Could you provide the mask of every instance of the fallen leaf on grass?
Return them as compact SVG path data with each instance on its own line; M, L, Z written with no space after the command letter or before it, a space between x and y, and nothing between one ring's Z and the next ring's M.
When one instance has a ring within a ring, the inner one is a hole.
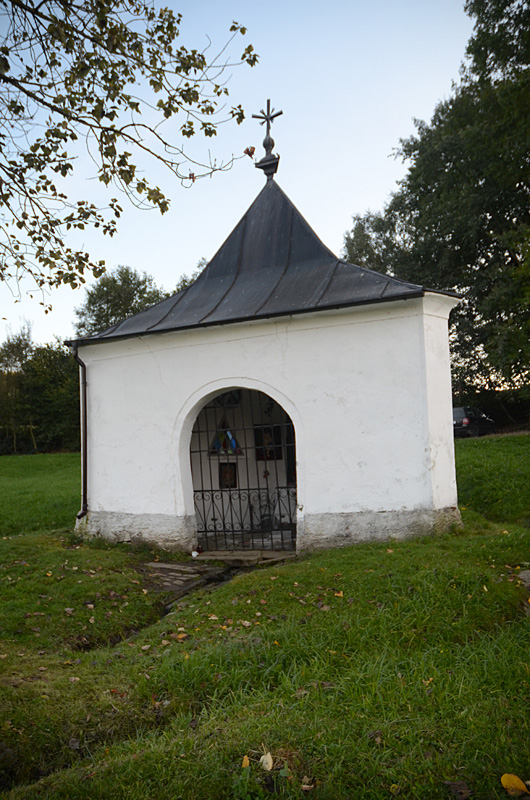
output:
M80 680L79 677L69 677L69 682L74 683L79 681Z
M343 591L338 591L340 592L335 592L335 596L338 597L342 597L344 596Z
M242 768L248 768L250 764L249 759L247 755L244 755L243 759L242 760L242 765L241 763Z
M455 797L459 800L466 800L472 796L473 792L468 786L465 781L445 781L444 783Z
M141 647L142 652L143 651L146 651L150 649L151 645L149 644L147 644Z
M502 785L510 796L520 796L523 794L530 794L530 793L524 782L517 776L513 774L506 773L502 775L501 780Z
M293 697L302 697L309 694L308 690L307 690L302 687L299 687L292 696Z
M269 752L260 757L260 762L264 770L269 771L272 769L273 765L273 761L272 756L270 752Z
M309 791L313 789L314 788L314 784L308 776L304 776L302 780L301 790L304 791Z
M164 646L170 645L170 641L165 639L164 638L161 642L161 645Z
M71 738L68 743L69 748L74 750L78 750L80 746L80 742L79 739L73 738Z

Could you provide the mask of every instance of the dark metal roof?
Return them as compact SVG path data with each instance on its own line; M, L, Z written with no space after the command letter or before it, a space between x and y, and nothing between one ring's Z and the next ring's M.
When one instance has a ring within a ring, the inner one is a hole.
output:
M338 259L320 240L275 181L270 179L198 279L188 288L94 336L76 340L80 344L96 343L141 335L244 321L423 296L425 290L422 286L402 281Z

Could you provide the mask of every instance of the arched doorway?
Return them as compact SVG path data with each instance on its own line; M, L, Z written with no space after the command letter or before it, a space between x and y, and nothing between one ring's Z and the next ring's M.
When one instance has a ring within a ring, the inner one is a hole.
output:
M249 549L294 550L296 546L296 458L294 426L289 416L277 402L263 392L241 388L235 388L219 394L208 402L198 414L192 432L190 452L198 542L202 550L236 550Z

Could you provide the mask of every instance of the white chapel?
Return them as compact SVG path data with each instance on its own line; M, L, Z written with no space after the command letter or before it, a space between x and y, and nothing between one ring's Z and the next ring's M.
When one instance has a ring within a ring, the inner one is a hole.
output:
M298 552L371 540L406 537L439 530L458 519L454 458L447 316L458 300L453 294L435 291L345 262L328 250L275 181L279 157L272 154L271 113L267 110L266 156L255 165L264 171L267 183L196 281L187 289L97 335L68 342L81 366L83 449L82 507L78 517L78 529L116 541L145 541L181 551L288 550Z

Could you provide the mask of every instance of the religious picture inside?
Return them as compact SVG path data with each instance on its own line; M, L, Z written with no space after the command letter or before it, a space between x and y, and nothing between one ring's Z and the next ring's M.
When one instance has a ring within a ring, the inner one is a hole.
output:
M190 452L198 543L203 550L280 549L293 550L296 546L296 455L294 425L284 409L270 397L262 392L240 388L221 393L207 403L199 413L193 429Z

